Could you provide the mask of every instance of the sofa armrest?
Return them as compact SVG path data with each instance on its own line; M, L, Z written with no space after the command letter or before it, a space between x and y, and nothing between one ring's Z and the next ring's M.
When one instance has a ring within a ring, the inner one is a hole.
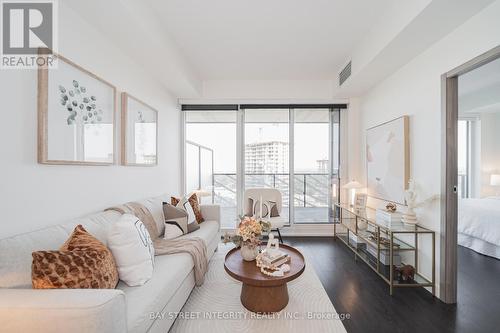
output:
M200 205L201 212L204 219L208 221L216 221L220 224L220 205Z
M126 306L125 296L122 290L110 289L0 289L0 321L2 325L2 332L114 332L127 332Z

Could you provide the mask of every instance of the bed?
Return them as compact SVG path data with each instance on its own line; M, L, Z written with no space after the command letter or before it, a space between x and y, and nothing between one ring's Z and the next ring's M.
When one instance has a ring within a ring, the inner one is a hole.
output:
M458 205L458 244L471 249L479 253L499 259L500 259L500 197L488 197L480 199L460 199Z

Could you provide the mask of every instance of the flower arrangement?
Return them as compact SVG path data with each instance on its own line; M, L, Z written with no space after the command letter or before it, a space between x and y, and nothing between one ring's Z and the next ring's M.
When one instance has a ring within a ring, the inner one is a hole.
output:
M233 242L237 247L244 246L251 248L256 248L260 243L261 237L263 232L270 232L271 226L269 222L258 220L253 217L241 217L240 222L235 234L225 233L223 241L224 243Z

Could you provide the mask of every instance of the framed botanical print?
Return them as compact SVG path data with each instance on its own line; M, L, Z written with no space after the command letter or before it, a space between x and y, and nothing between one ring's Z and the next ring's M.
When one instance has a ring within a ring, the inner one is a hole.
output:
M38 162L44 164L108 165L114 164L115 158L115 124L116 88L96 75L59 55L54 55L59 59L57 68L38 67Z
M154 108L124 92L122 95L122 114L121 118L122 148L121 152L123 165L143 166L155 166L158 162L158 112Z

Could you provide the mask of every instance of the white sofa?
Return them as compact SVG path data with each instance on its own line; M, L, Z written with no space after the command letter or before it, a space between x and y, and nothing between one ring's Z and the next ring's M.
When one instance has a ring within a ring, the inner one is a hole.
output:
M180 311L195 285L192 257L188 254L155 256L154 276L145 285L138 287L129 287L120 281L116 289L70 289L36 290L31 289L31 252L39 250L56 250L63 244L77 224L81 224L93 235L106 244L106 237L109 226L119 218L120 214L112 211L94 214L62 224L0 240L0 332L160 332L164 333L168 331L174 320L171 314ZM220 240L220 207L213 205L202 205L201 210L206 221L200 224L200 229L183 237L200 237L206 241L209 260L215 251ZM164 230L162 202L170 197L165 195L140 201L151 211L160 230Z

